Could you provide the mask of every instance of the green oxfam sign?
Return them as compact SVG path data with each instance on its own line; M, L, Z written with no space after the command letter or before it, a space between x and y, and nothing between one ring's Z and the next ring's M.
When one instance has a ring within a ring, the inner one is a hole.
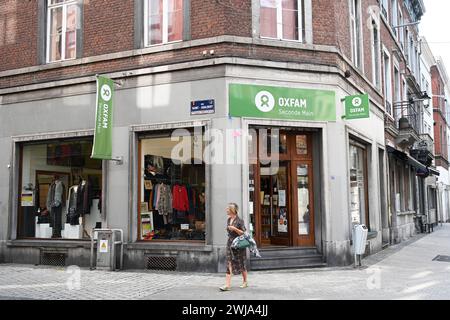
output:
M364 95L359 95L349 96L345 98L345 119L349 120L356 119L369 118L370 116L369 98L368 93Z
M230 84L229 91L229 95L230 115L238 117L250 117L280 119L300 120L323 121L336 121L336 107L335 92L331 91L302 89L254 85L234 84Z
M94 139L94 141L91 158L98 159L103 159L107 160L112 159L112 137L113 115L114 82L108 78L99 76L97 79L96 116Z

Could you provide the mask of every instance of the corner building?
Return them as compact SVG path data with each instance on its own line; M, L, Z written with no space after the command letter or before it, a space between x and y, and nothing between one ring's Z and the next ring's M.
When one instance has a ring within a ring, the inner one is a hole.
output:
M368 255L381 250L389 200L387 193L387 151L385 141L386 94L382 86L381 41L383 32L392 32L384 22L379 1L251 0L212 1L194 0L109 1L106 7L101 0L27 1L1 1L0 18L10 21L2 37L0 69L0 146L3 151L0 161L0 259L4 262L40 264L53 263L88 266L90 241L94 227L123 229L125 237L124 268L172 269L182 271L225 272L226 217L225 207L228 202L237 202L247 226L263 250L263 259L249 261L250 270L314 266L344 266L352 263L352 224L363 223L369 227ZM121 161L103 161L90 159L95 123L97 73L112 78L116 83L114 98L113 152ZM354 120L343 119L345 96L369 94L370 118ZM171 139L174 132L196 151L177 163L172 152L178 142ZM227 141L223 162L208 144L215 135ZM276 172L267 166L267 145L279 146L269 154L280 159ZM52 185L56 176L65 187L60 198ZM60 206L62 217L59 223L48 206ZM269 143L256 132L267 132ZM416 0L410 10L419 10ZM406 9L404 1L398 1L399 6Z

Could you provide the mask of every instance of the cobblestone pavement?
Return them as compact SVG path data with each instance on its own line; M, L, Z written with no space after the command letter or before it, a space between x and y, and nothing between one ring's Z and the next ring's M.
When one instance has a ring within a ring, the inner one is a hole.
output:
M0 299L81 299L85 300L120 299L152 299L165 300L190 299L203 300L218 299L222 300L263 299L388 299L450 299L450 262L432 261L438 255L450 255L450 225L444 225L428 235L420 235L406 242L388 248L363 260L364 267L356 269L352 267L254 272L249 273L250 287L244 290L238 287L241 280L237 277L233 277L233 291L223 293L217 288L224 283L224 274L197 274L137 271L113 272L43 267L0 264Z
M0 265L0 299L33 299L66 300L72 299L87 300L110 300L141 299L145 297L171 288L187 281L194 276L190 275L137 272L112 272L73 268L74 267L64 268L40 267L21 265Z

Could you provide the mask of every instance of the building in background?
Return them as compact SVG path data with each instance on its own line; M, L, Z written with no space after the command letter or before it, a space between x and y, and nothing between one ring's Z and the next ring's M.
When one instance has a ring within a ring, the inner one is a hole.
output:
M436 171L435 163L434 130L434 116L431 98L432 96L432 86L431 67L436 64L433 54L425 38L421 36L420 43L420 84L423 95L428 97L423 103L423 107L421 113L421 136L421 140L416 143L412 151L413 156L419 161L423 163L427 166L427 170L423 171L419 170L418 175L418 182L417 197L419 206L417 214L416 225L419 232L426 232L428 227L427 222L430 221L430 217L436 216L437 210L437 191L436 193L438 171Z
M444 65L440 58L436 58L436 64L431 67L432 83L432 101L435 125L434 129L435 143L436 166L440 174L437 183L437 196L438 202L437 206L438 212L435 216L430 216L428 222L435 225L442 219L444 219L444 214L449 211L449 199L448 186L450 185L449 176L449 167L448 154L449 150L448 145L448 121L446 97L446 88L448 80L448 75Z
M425 11L423 1L382 1L382 6L391 7L391 13L387 18L395 31L383 37L383 74L384 92L387 93L385 123L387 157L388 187L389 200L387 225L389 226L389 234L385 233L385 243L397 243L407 239L415 234L420 229L422 218L426 213L424 203L426 198L422 195L425 183L425 175L429 175L429 168L432 164L432 138L429 134L428 124L430 121L424 103L429 98L422 88L422 78L420 52L420 41L417 23Z

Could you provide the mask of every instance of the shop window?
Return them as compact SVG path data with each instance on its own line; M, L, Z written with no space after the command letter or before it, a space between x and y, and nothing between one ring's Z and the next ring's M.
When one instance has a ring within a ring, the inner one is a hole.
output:
M101 214L102 174L102 161L90 158L92 147L92 139L82 140L51 141L44 143L22 145L21 149L20 180L18 231L18 238L46 238L69 239L90 239L92 228L106 226Z
M47 62L54 62L71 59L75 59L77 54L77 35L81 32L80 27L80 17L81 13L80 4L81 0L48 0L47 5Z
M145 29L144 33L145 45L147 46L160 44L177 41L181 41L183 36L183 0L146 0L144 3L144 13Z
M370 229L369 221L368 200L367 166L367 152L364 146L356 143L350 145L350 179L351 213L352 223L359 224L364 224Z
M302 41L303 36L302 33L303 17L302 0L260 0L260 30L261 37L273 38L278 39Z
M140 138L140 167L141 173L139 207L138 205L139 219L139 234L140 240L205 240L205 204L206 200L205 187L205 164L202 158L204 148L203 133L184 130L174 132L166 132Z

